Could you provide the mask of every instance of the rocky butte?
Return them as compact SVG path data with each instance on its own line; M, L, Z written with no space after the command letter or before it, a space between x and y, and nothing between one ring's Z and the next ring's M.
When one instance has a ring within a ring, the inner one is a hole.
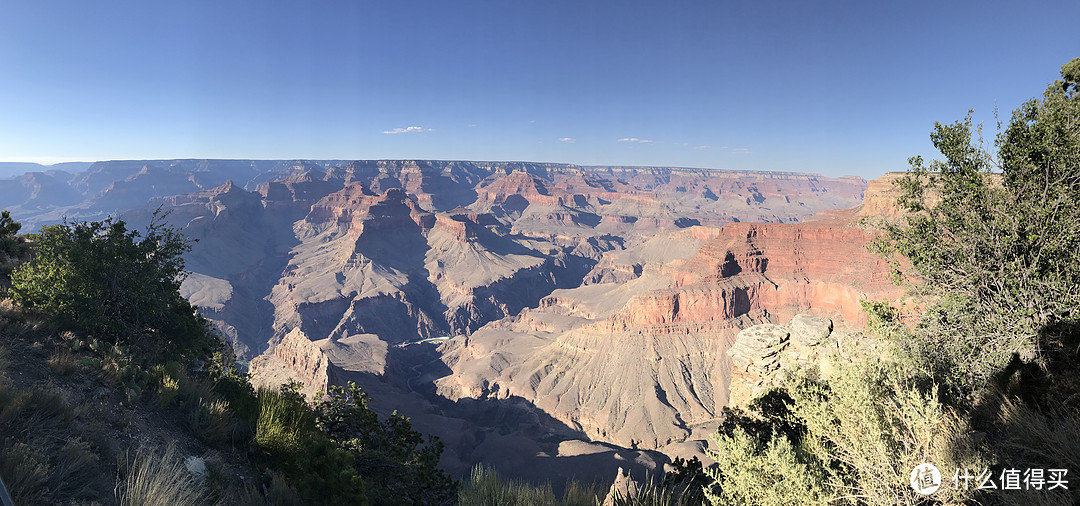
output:
M227 337L258 383L301 380L308 394L352 380L371 393L375 409L409 414L418 430L439 436L446 445L442 466L460 476L478 461L497 467L501 473L560 483L564 477L609 479L617 469L658 469L675 457L699 455L724 406L744 402L793 364L817 359L824 348L865 349L857 331L865 323L859 301L900 298L900 290L885 279L886 266L864 248L872 236L857 224L861 215L888 215L885 184L851 177L832 178L808 174L646 167L590 167L542 163L399 160L340 161L156 160L98 162L77 173L54 171L0 181L0 203L31 228L66 217L95 220L114 213L138 227L158 208L196 244L186 260L191 273L182 291Z

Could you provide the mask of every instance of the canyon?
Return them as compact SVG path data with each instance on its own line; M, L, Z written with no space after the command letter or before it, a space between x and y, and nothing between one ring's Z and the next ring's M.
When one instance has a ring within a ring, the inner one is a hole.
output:
M257 382L271 385L299 379L309 397L333 384L356 382L370 393L375 410L408 414L419 431L438 436L446 445L442 467L459 476L481 461L508 475L550 480L610 478L620 466L635 472L659 469L676 457L701 456L725 406L741 404L772 381L772 372L735 365L729 352L742 330L764 324L787 324L796 316L829 320L832 343L842 347L858 340L865 321L861 300L896 300L904 294L887 279L888 265L865 249L874 234L859 222L863 216L890 216L889 182L804 174L653 167L587 167L551 163L393 160L351 161L156 160L97 162L78 172L35 172L0 181L0 204L31 229L66 218L78 220L119 216L137 229L160 215L194 241L181 291L223 334Z

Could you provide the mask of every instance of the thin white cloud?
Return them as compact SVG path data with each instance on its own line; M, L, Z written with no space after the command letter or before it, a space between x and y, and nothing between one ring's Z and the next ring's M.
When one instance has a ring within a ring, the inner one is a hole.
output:
M702 145L701 145L694 146L694 150L711 150L724 151L729 150L727 146Z
M617 142L629 142L634 143L649 144L654 142L652 140L636 138L637 137L630 137L628 138L623 138L617 139Z
M571 144L576 142L576 138L567 137L564 137L557 139L561 142L567 143L571 143Z
M731 152L732 154L741 155L745 155L754 154L749 149L745 148L734 148Z
M411 127L399 128L401 127L390 130L383 131L384 134L390 134L413 133L419 133L424 132L431 131L431 129L427 129L419 126L409 126Z

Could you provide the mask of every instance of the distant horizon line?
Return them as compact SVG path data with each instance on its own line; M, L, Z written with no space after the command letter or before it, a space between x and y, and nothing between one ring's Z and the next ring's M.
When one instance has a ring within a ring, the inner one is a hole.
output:
M300 162L392 162L415 161L439 162L488 163L515 163L545 165L555 165L602 169L646 169L703 170L748 173L768 173L782 175L806 175L837 178L860 178L866 180L864 176L852 175L828 176L815 172L802 172L786 170L738 169L707 167L690 167L670 165L641 165L607 164L590 165L567 162L516 160L449 159L433 158L257 158L223 158L201 157L178 157L176 158L123 158L91 161L81 160L60 161L46 164L41 162L23 161L0 161L0 165L35 165L45 168L68 164L87 164L121 162L206 161L211 161Z

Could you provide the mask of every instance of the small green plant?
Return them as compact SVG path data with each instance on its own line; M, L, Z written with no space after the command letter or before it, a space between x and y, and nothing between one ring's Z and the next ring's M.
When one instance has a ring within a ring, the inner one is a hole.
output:
M595 484L585 484L576 480L569 480L566 484L564 490L561 504L564 506L594 506L600 503L600 498L602 497Z
M303 506L304 502L296 490L288 484L284 478L279 474L268 470L263 480L264 484L260 487L252 483L244 483L242 487L235 487L227 491L222 503L237 506Z
M84 494L89 486L90 478L97 470L98 455L84 439L72 435L76 413L65 395L43 386L35 386L28 390L17 390L0 370L0 472L17 504L55 503Z
M162 370L162 375L156 390L158 407L165 407L171 405L179 393L180 385L179 381L175 378Z
M692 499L685 488L668 487L661 483L657 483L652 480L647 480L632 496L622 497L617 491L612 497L611 506L688 506L702 504L701 499L696 500Z
M227 441L232 432L234 425L228 402L222 399L211 400L205 399L199 399L198 403L191 407L187 417L188 426L192 433L201 440L212 446L217 446Z
M8 490L16 504L38 503L43 501L47 492L48 481L51 470L47 456L39 449L25 443L20 442L11 445L0 447L0 473Z
M256 443L269 454L286 462L296 462L302 449L305 436L309 423L309 411L301 395L293 386L284 385L279 389L260 388L257 394L259 406L259 415L256 427Z

